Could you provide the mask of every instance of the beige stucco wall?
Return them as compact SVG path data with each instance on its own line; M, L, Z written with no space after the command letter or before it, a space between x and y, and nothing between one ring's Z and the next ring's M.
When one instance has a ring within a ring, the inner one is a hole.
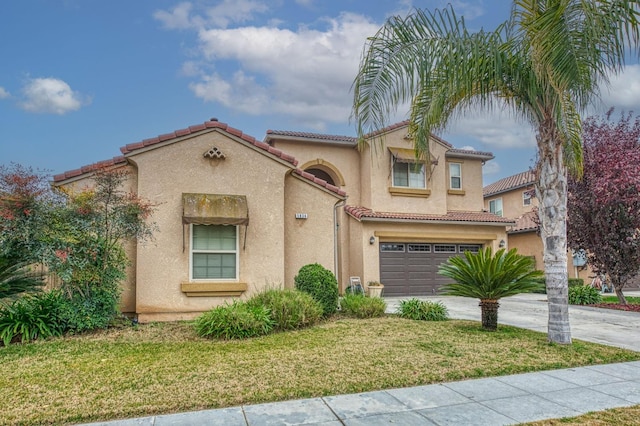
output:
M125 280L121 283L122 291L120 303L120 311L126 314L131 314L135 313L136 281L136 257L137 245L135 241L126 241L123 243L125 251L130 263L127 267ZM69 181L63 182L60 186L73 193L79 193L94 188L95 184L92 174L87 174L75 179L70 179ZM123 164L113 168L119 170L126 170L129 174L126 181L121 189L129 193L137 193L137 173L135 167L127 164ZM152 216L149 221L154 220Z
M445 184L447 188L447 207L449 211L481 211L484 207L484 202L482 192L483 185L482 168L482 161L473 159L463 158L448 157L446 163L445 170ZM449 190L450 175L449 174L449 163L457 163L461 164L462 174L462 195L459 191Z
M323 190L312 186L293 175L287 174L285 181L285 202L284 216L285 228L284 232L285 258L284 286L290 288L294 286L294 277L302 266L312 263L318 263L335 273L334 246L334 205L340 200ZM296 213L303 213L307 215L307 219L296 219Z
M247 297L272 283L284 283L285 259L284 237L285 173L289 170L288 166L266 156L248 143L236 140L216 130L185 138L177 142L163 146L159 144L152 149L129 157L138 165L138 190L140 195L159 205L155 219L160 229L153 244L139 247L137 257L137 277L136 308L140 321L191 318L201 312L228 301L230 297L188 297L181 289L181 284L189 281L189 226L182 225L182 193L193 193L246 195L249 211L249 223L247 228L239 226L239 283L247 283L247 290L241 297ZM214 160L203 157L203 153L216 146L227 158Z

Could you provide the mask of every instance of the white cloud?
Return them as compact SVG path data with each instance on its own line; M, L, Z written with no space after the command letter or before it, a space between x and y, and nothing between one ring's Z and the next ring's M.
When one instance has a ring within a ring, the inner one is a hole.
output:
M449 2L452 6L458 16L464 16L466 20L472 20L484 15L484 9L483 2L478 0L470 1L458 0L454 0Z
M218 28L225 28L234 23L242 23L250 21L258 14L267 12L269 8L266 4L261 1L253 0L223 0L214 6L207 7L202 10L194 10L194 5L189 2L184 2L179 4L169 11L159 10L153 14L154 18L162 22L167 29L198 29L210 26Z
M634 111L640 114L640 65L627 65L624 69L622 73L611 78L610 87L602 89L602 101L596 107L597 113L604 113L612 106L619 110Z
M11 96L9 92L7 90L0 86L0 99L3 99L8 98Z
M476 150L473 146L465 145L467 146L463 146L460 148L458 149L469 151L476 151Z
M22 108L29 112L44 113L52 113L61 115L71 111L78 110L83 104L88 103L88 99L84 100L82 95L73 91L67 83L62 80L54 78L36 78L28 81L23 88L24 99L20 104Z
M509 113L500 110L488 111L479 111L475 113L469 113L461 117L452 119L450 128L447 133L458 136L462 136L475 139L482 142L491 149L502 148L516 148L531 147L535 146L535 134L532 126L528 123L515 120Z
M230 73L217 71L214 75L201 70L200 80L189 85L193 92L206 101L219 102L232 109L251 114L263 114L284 113L316 128L322 128L324 122L347 122L352 102L350 88L358 67L361 50L367 37L376 32L378 25L359 15L343 14L335 19L326 19L326 29L319 30L300 27L296 31L271 27L242 27L230 29L212 29L199 31L200 49L206 65L227 61L237 64L237 69ZM194 71L193 64L189 64L185 70Z
M501 169L499 164L495 159L487 162L483 165L482 171L483 175L493 175L499 173Z

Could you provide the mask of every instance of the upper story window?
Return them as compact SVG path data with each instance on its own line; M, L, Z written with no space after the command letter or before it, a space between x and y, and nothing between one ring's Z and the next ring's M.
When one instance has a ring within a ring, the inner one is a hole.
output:
M502 198L497 198L499 199L490 200L489 203L489 210L490 212L499 216L503 216L503 213Z
M426 188L425 169L425 163L420 163L403 161L399 159L395 159L393 166L393 186L398 187L419 188L423 189Z
M238 280L238 226L230 225L196 225L194 223L191 227L191 275L193 280Z
M462 167L461 163L449 163L449 169L450 189L458 190L462 189Z
M522 193L523 201L523 206L530 206L532 202L532 194L530 189L529 191L525 191Z

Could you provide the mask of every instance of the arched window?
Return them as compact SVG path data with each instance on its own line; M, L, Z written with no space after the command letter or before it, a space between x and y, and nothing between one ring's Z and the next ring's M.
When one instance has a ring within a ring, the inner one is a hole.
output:
M305 170L307 172L311 174L320 179L324 180L328 183L335 186L335 184L334 180L326 171L316 168L310 168Z

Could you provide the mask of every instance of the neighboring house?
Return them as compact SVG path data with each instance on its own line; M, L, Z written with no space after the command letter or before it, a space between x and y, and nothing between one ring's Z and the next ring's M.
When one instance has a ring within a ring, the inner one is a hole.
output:
M352 276L360 276L363 283L374 279L385 284L385 296L432 295L445 280L437 275L438 265L449 257L486 246L497 248L513 221L483 211L482 165L494 156L489 153L455 149L446 142L435 137L430 162L416 160L411 141L406 138L407 122L399 123L367 137L370 144L360 151L354 137L269 130L263 143L229 126L214 120L123 147L121 157L54 176L54 184L80 190L91 185L92 172L101 167L127 168L132 174L128 189L158 205L153 218L159 228L152 243L129 245L128 252L133 263L124 289L122 311L138 315L139 322L191 318L206 310L237 297L246 298L267 287L292 287L295 275L304 264L317 262L335 272L342 292Z
M538 206L538 200L535 194L535 173L530 170L504 178L484 187L484 204L486 210L499 216L515 219L516 224L507 230L508 237L505 246L510 249L515 247L520 254L533 257L536 263L536 268L540 269L544 268L542 241L539 234L539 225L536 210ZM573 263L572 251L569 249L567 266L570 277L582 278L589 284L591 272L587 267L576 267Z

